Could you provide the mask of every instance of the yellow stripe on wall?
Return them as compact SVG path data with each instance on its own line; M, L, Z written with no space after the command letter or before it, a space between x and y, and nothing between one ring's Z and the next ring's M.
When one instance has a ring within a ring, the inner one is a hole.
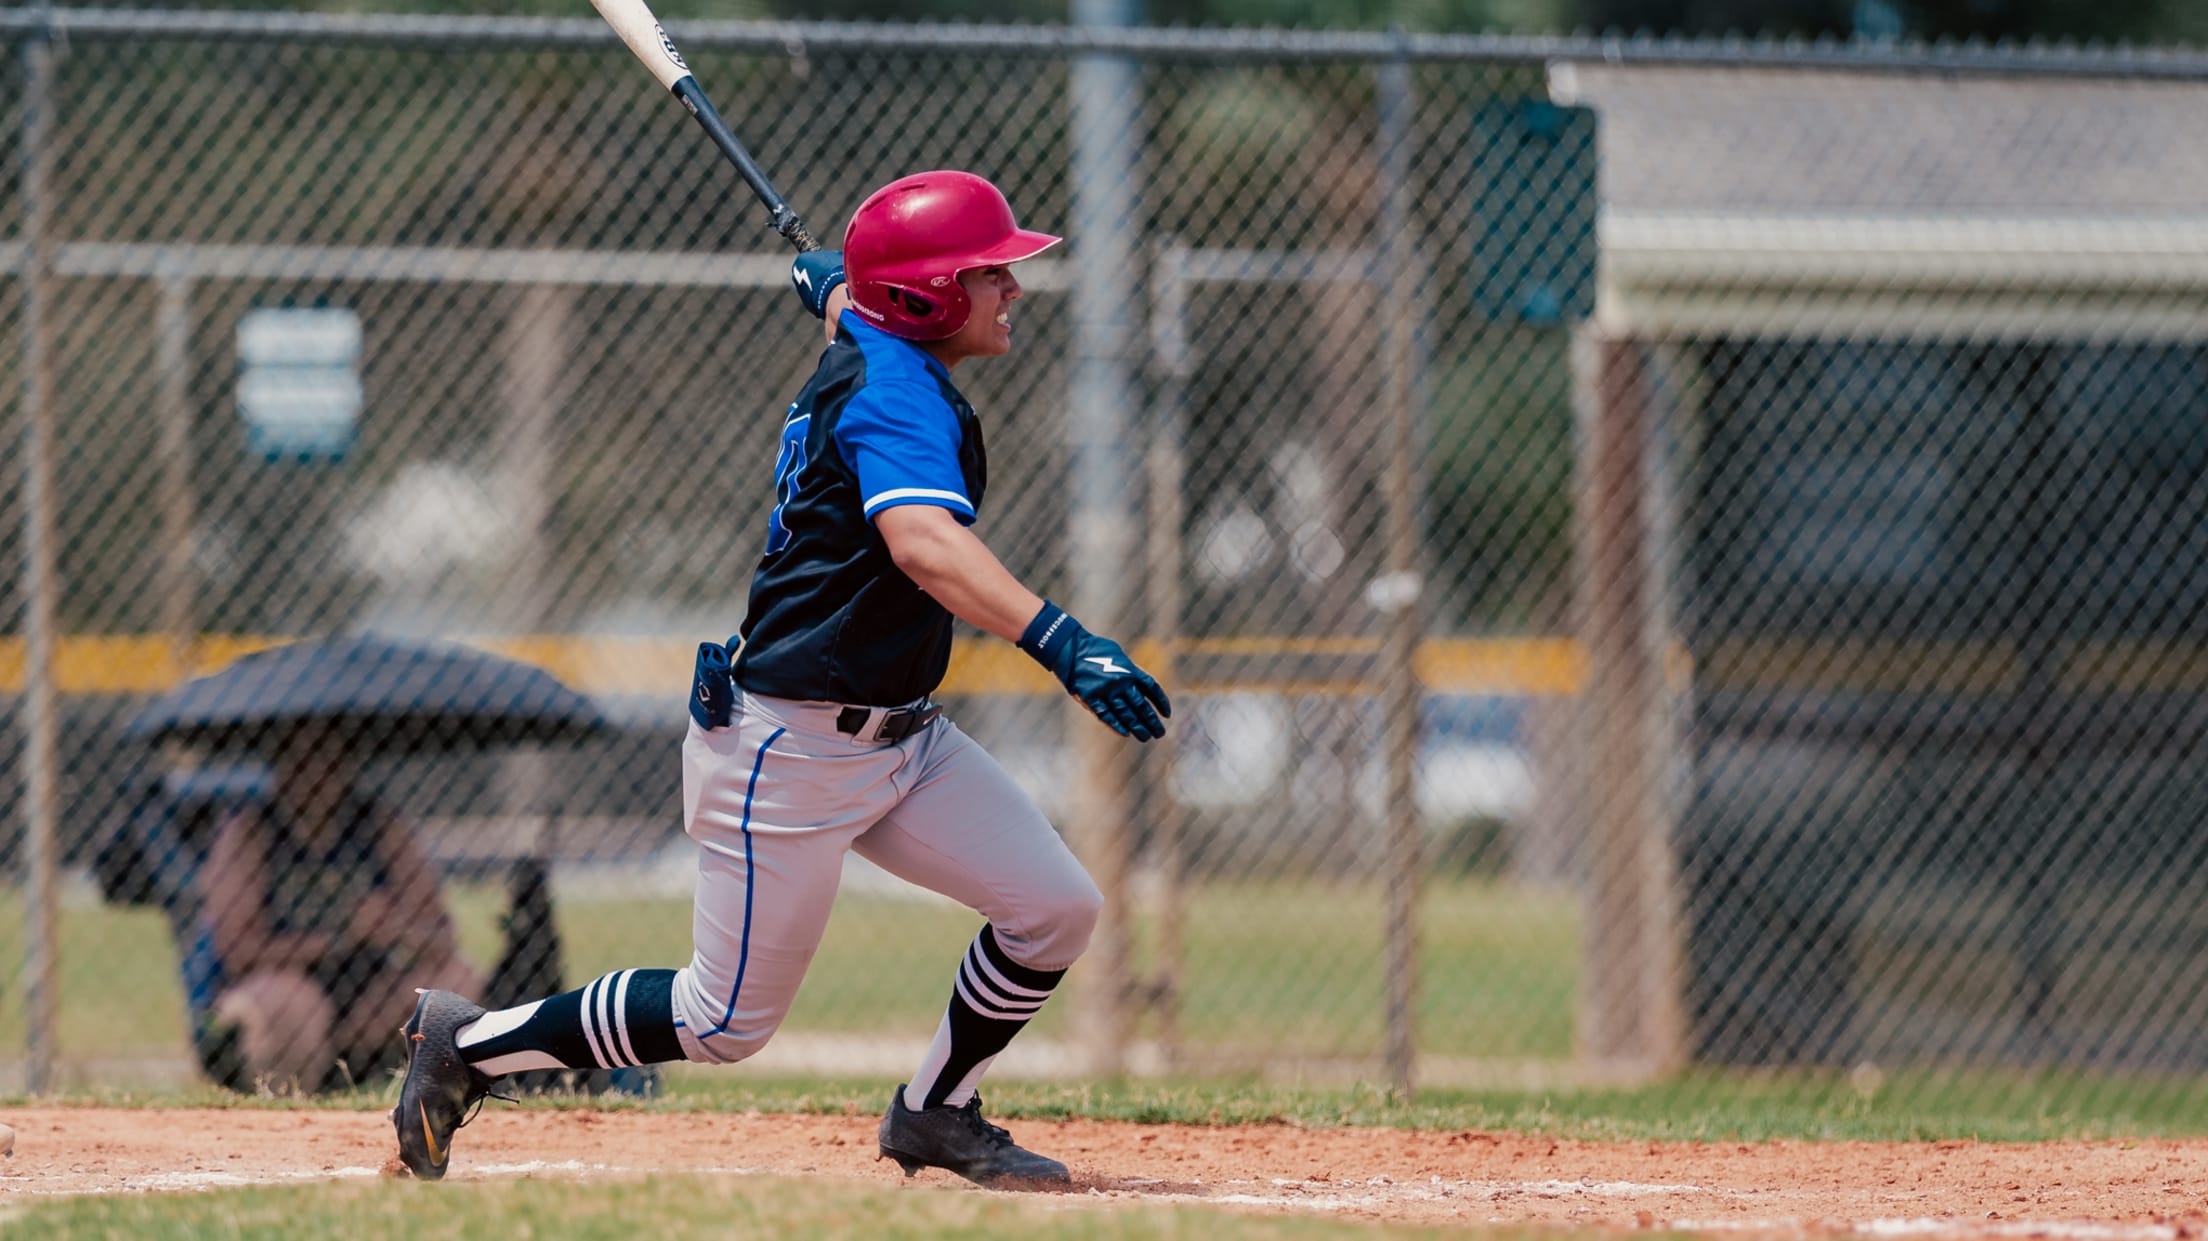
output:
M1298 674L1297 657L1378 655L1379 644L1371 639L1188 639L1169 650L1153 640L1131 643L1131 653L1175 689L1188 692L1372 693L1374 681ZM55 673L60 692L78 695L149 695L164 692L189 677L210 674L247 654L285 644L293 639L250 635L203 635L181 645L160 635L70 635L56 644ZM685 695L689 686L697 643L691 640L650 637L521 635L463 640L485 650L542 668L576 690L599 695ZM1584 659L1575 641L1555 638L1494 639L1429 639L1416 653L1417 676L1429 690L1452 693L1565 694L1576 692L1584 678ZM945 695L1037 695L1063 692L1054 679L1013 646L993 639L969 638L955 642L943 691ZM1282 661L1277 676L1264 669L1230 678L1191 679L1174 675L1174 656L1231 656L1261 662L1270 657ZM0 693L21 693L26 681L25 642L19 637L0 637Z
M1674 647L1669 672L1674 685L1686 686L1690 672L1709 688L1985 695L2014 690L2020 682L2020 655L2012 644L1994 642L1765 641L1718 644L1700 670L1692 670L1684 651ZM1375 659L1381 646L1373 639L1213 638L1129 643L1132 655L1176 691L1370 695L1379 688L1371 665L1329 666L1327 661ZM60 692L76 695L151 695L293 639L261 635L208 634L178 645L162 635L66 635L56 644L55 673ZM585 693L616 696L685 695L697 642L659 637L516 635L463 640L473 646L534 665ZM1552 638L1432 638L1414 655L1418 679L1431 692L1561 696L1579 692L1587 677L1586 654L1576 640ZM2062 649L2057 684L2065 692L2197 692L2208 688L2208 643L2080 642ZM1013 646L993 639L967 638L955 642L943 693L974 695L1042 695L1062 692L1056 681ZM26 683L25 643L18 637L0 637L0 694L20 693ZM1228 660L1232 672L1207 671Z
M1550 695L1575 694L1585 681L1585 657L1578 641L1560 638L1529 638L1521 639L1435 639L1422 644L1415 658L1419 681L1428 688L1449 692Z
M2016 688L2019 656L2010 644L1958 642L1751 642L1716 646L1701 675L1711 687L1950 694L1998 693ZM1231 638L1131 643L1131 653L1176 691L1368 695L1379 688L1368 673L1314 669L1308 660L1377 657L1380 644L1370 639ZM69 635L57 642L54 671L61 693L77 695L151 695L293 639L212 633L179 645L159 635ZM520 635L465 640L468 644L539 667L583 693L618 696L685 695L697 650L693 640L652 637ZM1414 655L1418 679L1429 691L1467 694L1566 695L1578 692L1587 678L1585 653L1576 641L1563 638L1446 638L1425 641ZM2068 692L2195 692L2208 687L2208 645L2169 642L2078 643L2064 650L2058 685ZM993 639L969 638L956 641L942 693L949 695L1041 695L1061 692L1056 681L1013 646ZM20 693L26 681L25 645L21 637L0 637L0 693ZM1228 658L1240 665L1231 675L1201 675L1194 660ZM1686 683L1685 652L1675 651L1674 682Z

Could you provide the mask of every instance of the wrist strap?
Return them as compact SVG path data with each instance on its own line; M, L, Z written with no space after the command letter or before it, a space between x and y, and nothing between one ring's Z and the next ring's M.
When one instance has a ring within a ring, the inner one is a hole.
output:
M1046 600L1042 608L1029 623L1018 643L1020 648L1047 668L1054 667L1055 656L1077 634L1083 632L1079 623L1061 608Z
M847 283L845 266L840 262L830 271L811 281L797 281L797 275L803 268L803 255L792 267L792 279L806 308L818 318L825 318L826 309L834 291Z

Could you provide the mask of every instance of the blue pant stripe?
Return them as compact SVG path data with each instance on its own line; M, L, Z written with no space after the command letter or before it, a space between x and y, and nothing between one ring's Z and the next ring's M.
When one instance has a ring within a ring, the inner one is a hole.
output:
M738 967L724 1015L711 1029L701 1032L696 1036L702 1040L726 1032L733 1017L748 961L748 945L753 913L753 902L756 889L752 836L749 826L755 793L765 755L771 746L787 730L778 728L759 746L748 782L740 828L745 843L746 895Z

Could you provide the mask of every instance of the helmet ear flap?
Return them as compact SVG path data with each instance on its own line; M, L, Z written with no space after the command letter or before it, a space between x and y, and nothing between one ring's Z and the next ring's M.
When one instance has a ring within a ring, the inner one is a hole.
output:
M902 325L891 330L915 340L936 340L954 335L965 323L971 304L954 278L937 290L922 291L910 284L885 281L864 282L853 294L855 300L863 309L886 314L889 323Z

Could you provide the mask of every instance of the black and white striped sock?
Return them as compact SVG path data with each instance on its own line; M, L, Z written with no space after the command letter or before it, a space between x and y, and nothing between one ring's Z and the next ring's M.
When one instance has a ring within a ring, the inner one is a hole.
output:
M962 1106L973 1097L978 1082L994 1059L1039 1010L1066 972L1035 969L1012 962L996 939L992 928L985 925L974 941L959 970L950 1001L931 1047L904 1092L906 1107Z
M684 1059L672 1013L673 970L631 969L607 974L579 989L520 1006L489 1013L457 1031L456 1041L462 1058L479 1071L494 1077L523 1070L573 1068L619 1068Z

